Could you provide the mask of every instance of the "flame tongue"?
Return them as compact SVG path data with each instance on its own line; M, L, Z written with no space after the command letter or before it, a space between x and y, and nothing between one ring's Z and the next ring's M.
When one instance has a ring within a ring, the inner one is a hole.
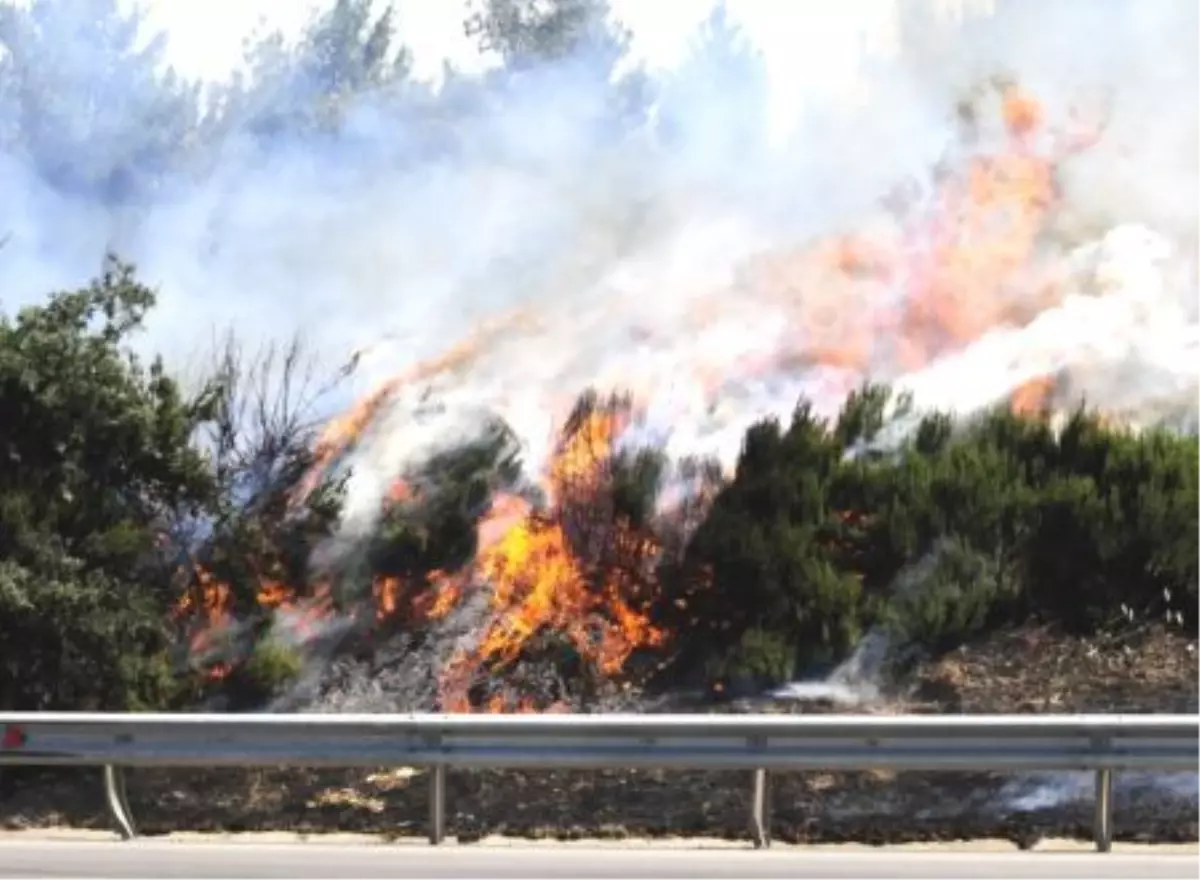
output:
M1052 396L1056 388L1056 381L1054 376L1041 376L1030 380L1024 383L1015 390L1010 400L1010 406L1014 412L1023 415L1038 415L1047 410Z
M586 664L605 676L617 675L636 649L660 644L664 634L652 625L645 610L658 546L651 536L637 532L628 522L612 516L575 518L573 512L602 510L607 506L604 497L617 440L632 418L632 407L617 401L590 409L570 424L549 467L544 486L551 503L545 512L527 512L508 529L497 528L500 517L511 521L521 505L506 499L496 506L480 527L480 546L474 576L490 586L490 613L476 648L454 657L440 683L442 707L452 712L470 709L469 689L479 671L507 664L517 659L538 633L558 632ZM484 707L494 710L512 707L503 697L493 697Z

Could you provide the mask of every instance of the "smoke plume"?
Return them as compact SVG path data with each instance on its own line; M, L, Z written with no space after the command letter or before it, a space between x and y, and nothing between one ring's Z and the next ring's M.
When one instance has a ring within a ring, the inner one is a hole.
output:
M131 201L110 198L130 181L111 180L106 190L71 185L77 170L122 150L149 149L140 134L171 109L145 86L149 68L106 74L99 40L63 18L29 45L55 50L57 80L38 84L66 104L54 111L63 131L44 134L42 162L16 152L0 156L0 229L11 235L0 256L5 307L87 279L107 248L133 259L163 296L144 345L171 354L196 350L212 322L230 323L250 339L304 331L330 365L360 353L355 392L404 376L356 452L349 520L369 515L399 469L499 414L520 437L530 472L544 464L555 427L584 387L629 390L644 409L643 429L675 455L712 454L729 464L750 422L789 411L801 393L827 411L865 377L913 389L919 405L971 411L1044 379L1052 403L1065 406L1082 397L1131 420L1156 421L1194 412L1196 383L1197 6L1187 1L1057 0L1046 3L1004 3L952 25L920 4L897 4L895 53L863 52L855 94L834 98L803 82L771 82L769 88L798 94L787 137L766 138L766 120L745 108L763 100L762 82L703 61L662 75L657 100L641 127L614 136L612 85L575 57L532 71L496 97L414 85L401 112L392 93L357 98L340 133L251 137L232 122L198 167L175 170L170 160L187 135L164 129L151 158L157 182ZM954 244L952 272L921 281L930 252L945 244L944 174L960 174L970 190L975 159L998 154L1051 156L1074 136L1089 143L1043 164L1054 205L999 201L988 222L1036 225L1014 266L1005 248L1022 247L1019 234L985 228L955 231L983 244ZM963 282L957 317L886 322L936 286ZM431 122L435 106L454 135L443 143ZM411 408L432 395L439 411L414 419ZM0 124L11 126L18 109L5 91ZM670 138L654 128L669 116Z

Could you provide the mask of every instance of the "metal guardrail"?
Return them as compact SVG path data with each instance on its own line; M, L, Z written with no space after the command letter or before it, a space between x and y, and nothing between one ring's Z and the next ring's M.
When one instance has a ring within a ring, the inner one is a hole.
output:
M1112 774L1121 770L1198 771L1200 720L1197 715L984 716L607 715L304 715L0 713L0 765L103 766L108 810L123 838L137 835L125 792L123 768L287 766L322 767L420 766L431 770L429 840L436 845L445 839L446 771L454 768L743 770L751 772L750 830L757 847L770 845L770 772L886 769L916 771L1090 771L1096 773L1095 842L1102 853L1112 847Z

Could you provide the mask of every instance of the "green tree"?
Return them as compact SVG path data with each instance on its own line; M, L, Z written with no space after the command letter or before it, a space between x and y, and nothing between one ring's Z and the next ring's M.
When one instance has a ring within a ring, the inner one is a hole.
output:
M145 367L123 346L154 302L154 293L136 281L131 267L110 259L101 277L85 289L54 294L45 306L24 309L15 319L0 319L0 647L0 706L31 709L100 707L125 708L161 700L166 672L162 660L168 645L167 610L173 598L162 545L175 519L202 514L213 503L217 488L204 457L189 443L196 426L209 414L189 403L158 360Z
M0 2L0 151L27 163L40 179L59 190L113 204L144 196L154 184L183 163L202 122L197 84L185 82L164 64L165 37L158 33L145 40L145 18L139 10L124 11L116 0L32 0L26 6Z
M290 46L280 31L267 31L249 43L246 54L248 75L237 78L222 98L222 126L248 131L263 139L339 131L348 114L367 97L406 85L411 66L411 53L398 41L395 14L390 4L376 13L372 0L337 0L331 7L314 13L296 47Z
M527 66L567 60L584 55L600 70L610 74L628 50L629 31L613 21L608 0L552 0L548 2L533 0L480 0L464 24L466 35L477 38L482 51L497 53L507 69L520 69Z
M691 591L687 613L696 619L681 649L692 663L715 652L724 667L763 666L737 656L742 645L756 651L768 642L774 655L781 653L780 638L766 639L761 632L780 636L791 652L789 667L830 661L851 647L861 632L861 579L858 573L838 566L836 542L843 524L839 512L832 507L829 491L843 453L828 428L805 404L798 407L786 432L774 420L761 423L748 430L734 480L718 495L709 514L691 542L679 576L687 580L689 571L702 571L708 587ZM765 668L784 668L773 659ZM746 632L760 633L747 643Z
M631 33L613 15L608 0L476 0L464 25L466 35L477 39L481 51L498 56L503 66L487 78L496 111L523 98L539 102L544 119L569 120L572 135L601 145L618 140L644 123L650 103L650 82L642 68L627 64Z
M724 1L716 4L692 38L690 50L678 67L666 75L658 90L657 131L667 147L695 161L720 167L729 163L745 164L766 143L769 84L764 59L741 28L730 19Z

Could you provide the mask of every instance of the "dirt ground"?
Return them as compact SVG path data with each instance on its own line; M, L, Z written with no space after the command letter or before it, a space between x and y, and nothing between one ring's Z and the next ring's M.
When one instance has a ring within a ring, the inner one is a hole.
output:
M878 845L997 838L1028 849L1049 838L1086 839L1092 835L1091 779L1075 774L1020 779L989 774L865 773L774 774L772 835L782 843ZM1196 640L1155 627L1094 640L1065 637L1047 629L1025 628L993 636L919 667L881 711L972 713L1197 712ZM453 771L447 776L448 832L464 843L497 837L553 840L716 837L731 840L748 838L749 774L632 771L560 772ZM426 834L428 778L418 771L391 768L372 771L290 770L139 771L129 774L129 799L141 833L214 832L370 833L395 839ZM7 773L0 783L0 825L9 829L53 828L106 829L100 771L24 771ZM1166 779L1148 774L1118 776L1114 799L1114 836L1124 842L1184 843L1197 841L1196 776Z

